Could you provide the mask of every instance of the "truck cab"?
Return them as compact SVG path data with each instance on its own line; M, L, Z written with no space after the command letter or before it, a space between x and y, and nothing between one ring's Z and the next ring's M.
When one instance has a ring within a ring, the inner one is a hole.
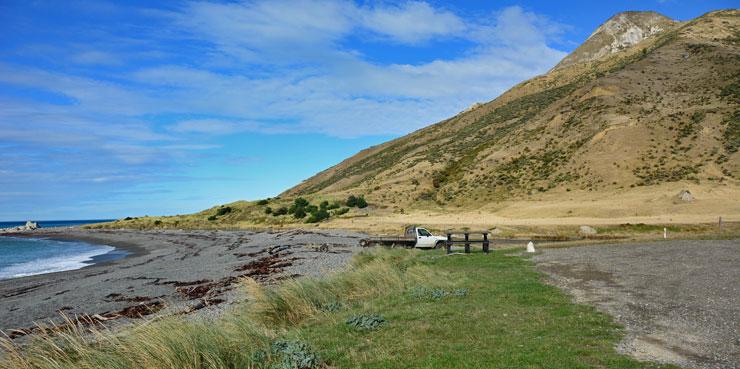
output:
M416 241L414 247L419 248L440 248L445 246L446 241L446 237L440 236L435 236L430 232L426 229L414 226L406 227L405 236L409 238L413 237Z

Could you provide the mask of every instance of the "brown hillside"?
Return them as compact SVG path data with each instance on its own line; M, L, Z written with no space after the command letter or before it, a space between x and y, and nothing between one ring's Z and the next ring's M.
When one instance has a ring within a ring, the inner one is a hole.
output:
M676 23L656 13L629 12L616 15L599 28L590 38L549 73L519 84L493 101L403 137L364 151L290 189L282 196L366 194L369 201L395 210L466 205L476 207L505 200L530 199L534 196L578 191L612 193L668 183L686 183L696 186L729 186L736 189L740 166L737 151L740 139L738 104L740 97L740 12L735 10L713 12L686 23ZM635 44L624 43L604 53L602 46L626 39Z

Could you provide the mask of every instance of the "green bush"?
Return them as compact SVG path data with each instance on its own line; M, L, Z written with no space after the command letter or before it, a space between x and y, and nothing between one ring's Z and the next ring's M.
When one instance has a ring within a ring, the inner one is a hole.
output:
M304 198L300 197L299 197L294 200L294 204L297 208L300 207L305 207L309 205L310 203L309 201Z
M221 216L229 213L232 212L232 208L227 206L228 207L223 207L223 206L219 208L216 213L216 216Z
M325 210L321 209L311 213L311 215L306 221L306 223L317 223L329 218L330 217L329 213Z
M320 203L319 208L324 209L328 209L329 205L329 202L325 200Z
M264 213L270 215L268 214L272 214L273 210L272 208L268 206L264 209Z
M214 215L212 215L208 217L207 220L210 221L214 221L218 218ZM155 224L156 226L156 221Z
M357 197L353 196L355 195L350 195L347 199L345 203L346 206L352 208L350 207L355 207L357 204Z
M365 197L361 196L357 198L357 201L356 206L359 208L365 208L369 205L368 204L364 198Z
M332 210L337 209L341 207L341 203L338 201L334 201L334 202L330 204L327 208L327 210Z
M257 205L267 205L269 202L269 200L267 199L262 199L257 202Z
M282 207L275 210L273 211L272 215L274 216L278 216L288 214L288 208L286 207Z
M302 208L297 208L293 213L294 218L299 219L301 219L305 217L306 215L306 211Z
M345 207L340 209L339 209L334 212L334 215L337 216L345 214L349 212L350 210L349 208Z
M162 221L160 220L156 220L155 222L154 220L154 225L157 226L161 225L162 223Z

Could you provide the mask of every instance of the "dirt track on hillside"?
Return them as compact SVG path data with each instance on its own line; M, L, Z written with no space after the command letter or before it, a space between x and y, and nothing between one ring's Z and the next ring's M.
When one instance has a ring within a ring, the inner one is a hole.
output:
M577 302L590 304L610 314L627 329L627 335L618 349L641 359L658 361L705 369L713 368L740 368L740 240L714 240L710 241L678 241L577 247L562 249L545 249L534 257L538 268L549 276L551 282L569 292Z

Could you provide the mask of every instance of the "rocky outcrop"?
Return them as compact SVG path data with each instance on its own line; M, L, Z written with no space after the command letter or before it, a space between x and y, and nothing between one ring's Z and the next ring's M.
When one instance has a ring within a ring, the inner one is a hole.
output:
M690 202L694 201L694 196L687 190L682 190L677 196L678 199L684 202Z
M590 62L620 51L637 44L651 36L672 28L677 22L655 12L647 12L630 11L617 14L598 27L584 43L573 52L564 58L554 69L562 68L569 65Z
M38 224L29 220L26 224L22 226L6 228L0 229L0 234L3 233L10 233L19 232L32 231L38 229Z

